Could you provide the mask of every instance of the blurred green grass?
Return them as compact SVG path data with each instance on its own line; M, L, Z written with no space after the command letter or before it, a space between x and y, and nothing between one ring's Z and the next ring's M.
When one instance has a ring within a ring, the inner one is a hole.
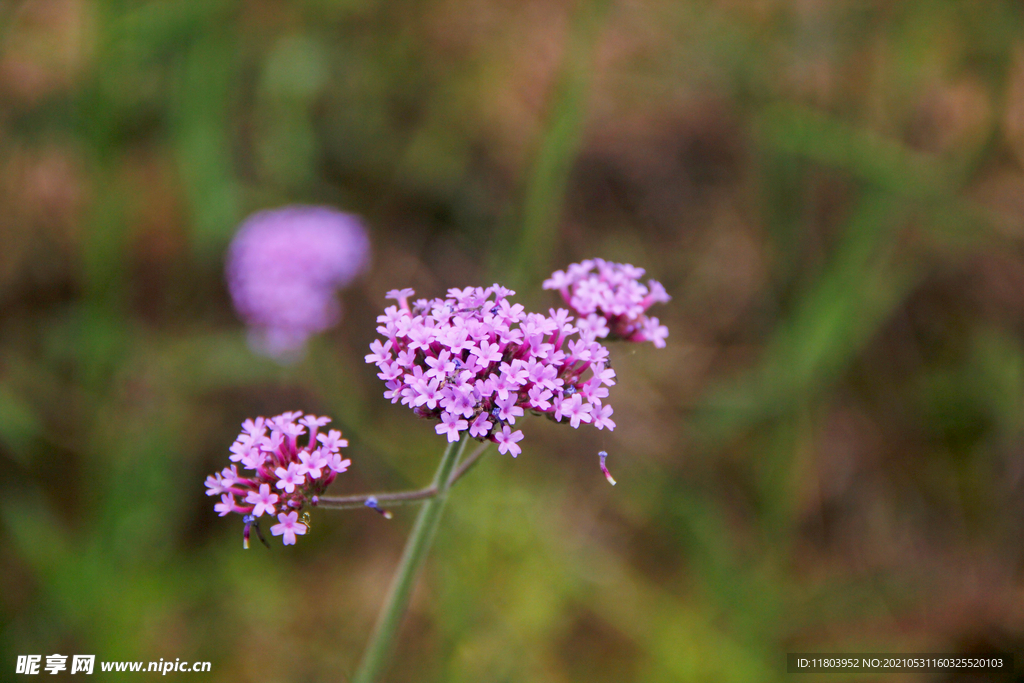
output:
M98 658L211 660L214 680L337 680L355 666L412 518L404 508L389 525L375 515L319 513L299 547L242 552L238 522L216 517L201 480L221 466L242 419L296 409L331 415L352 441L353 471L334 486L339 493L423 485L440 448L431 427L380 398L379 382L362 361L385 290L412 285L422 296L501 278L534 310L558 304L538 286L550 270L592 255L636 263L666 285L674 300L657 313L671 329L668 349L614 348L616 433L531 422L523 456L514 461L492 454L456 489L388 681L781 681L786 651L1024 651L1020 617L1024 377L1024 35L1017 3L916 1L890 6L853 3L596 2L503 4L487 0L235 2L40 0L0 5L0 458L7 472L0 487L0 651L8 664L20 653L96 653ZM222 286L222 254L240 219L252 210L292 202L326 203L366 215L376 250L371 273L343 296L346 317L295 365L281 367L252 354ZM611 490L596 467L602 447L620 484Z

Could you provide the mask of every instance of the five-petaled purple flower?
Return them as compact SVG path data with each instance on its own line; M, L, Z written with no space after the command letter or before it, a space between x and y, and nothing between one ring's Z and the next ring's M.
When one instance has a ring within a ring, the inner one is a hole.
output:
M600 428L614 429L611 406L601 403L614 381L615 372L607 366L608 349L587 334L571 339L578 331L568 310L551 310L549 316L525 312L523 306L508 301L513 292L499 285L483 288L450 289L445 299L408 301L414 293L412 289L392 290L386 297L398 301L378 317L378 332L385 339L372 342L365 361L376 364L386 385L385 397L408 406L419 416L440 421L434 429L453 443L467 430L472 438L497 442L501 453L519 454L522 431L510 428L527 410L557 420L567 417L575 429L582 423L596 422Z
M334 293L349 284L368 264L369 241L359 220L354 216L325 207L311 206L292 206L253 214L243 223L232 242L227 259L226 272L229 289L236 309L250 329L250 343L256 351L284 360L299 356L308 337L335 325L342 311Z
M274 536L284 534L285 545L295 544L295 534L305 534L306 526L296 521L298 512L308 505L316 505L316 499L339 474L347 470L352 461L342 458L340 449L349 445L338 430L330 430L325 434L318 431L331 420L294 411L268 419L261 417L243 422L241 432L230 450L230 459L253 472L240 474L236 464L206 478L207 496L220 495L222 500L215 505L215 511L223 516L233 512L241 514L246 518L245 540L248 541L248 528L262 516L278 514L279 524L270 528ZM305 444L300 444L298 439L309 432Z
M283 535L283 545L294 545L296 542L296 535L304 535L307 531L307 526L298 521L298 513L293 511L288 513L282 513L278 515L279 524L274 525L270 529L272 536L279 536Z
M581 338L620 340L636 342L651 341L657 349L665 347L668 330L658 319L646 315L647 310L653 303L665 303L671 299L660 282L649 280L646 286L638 281L646 271L628 264L618 264L596 258L571 265L564 271L557 271L543 283L543 288L559 290L564 300L579 317L577 324Z

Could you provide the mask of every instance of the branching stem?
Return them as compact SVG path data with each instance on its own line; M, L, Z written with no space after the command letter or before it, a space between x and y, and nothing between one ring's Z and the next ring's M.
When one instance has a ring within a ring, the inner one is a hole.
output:
M439 491L438 487L433 484L425 488L407 491L352 495L348 496L321 496L317 504L317 508L332 509L354 509L364 507L370 498L375 498L382 507L389 505L398 505L418 502L435 497ZM491 443L483 442L475 449L473 453L462 461L451 474L446 488L450 488L473 467Z

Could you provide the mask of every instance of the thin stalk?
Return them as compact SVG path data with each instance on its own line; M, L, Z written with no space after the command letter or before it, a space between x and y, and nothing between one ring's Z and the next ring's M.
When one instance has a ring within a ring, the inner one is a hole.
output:
M435 486L432 485L421 489L407 491L371 494L361 494L348 496L326 497L320 497L317 503L317 508L332 509L353 509L366 507L366 502L372 498L376 499L378 503L382 505L387 504L391 505L417 502L434 497L438 492Z
M352 683L375 683L384 672L392 654L395 641L401 621L407 609L411 594L427 554L431 546L443 511L455 466L469 440L468 434L458 442L448 444L437 469L432 487L437 492L424 503L420 510L403 552L398 568L392 580L388 595L358 669L352 679Z
M317 508L332 509L353 509L366 507L366 502L372 498L380 504L396 505L417 502L434 497L438 492L436 486L432 485L421 489L396 492L386 492L370 494L358 494L346 496L321 496L317 503ZM461 461L451 475L448 481L449 489L474 466L485 450L490 446L490 442L484 442L477 447L472 454Z

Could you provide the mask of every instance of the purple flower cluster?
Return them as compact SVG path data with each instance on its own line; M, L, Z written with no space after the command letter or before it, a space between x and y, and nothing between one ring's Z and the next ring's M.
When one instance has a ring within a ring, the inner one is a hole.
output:
M232 512L245 515L244 546L248 547L250 527L263 514L276 515L280 523L270 528L272 535L283 535L284 545L295 544L296 535L306 534L307 525L298 521L298 514L307 504L315 506L318 498L338 474L346 471L352 461L341 458L340 449L349 445L338 429L322 433L318 429L330 422L330 418L307 415L295 410L269 419L261 417L243 422L241 432L230 449L229 459L252 473L239 473L236 464L206 478L207 496L221 495L221 501L215 505L215 511L224 516ZM306 433L309 428L305 446L298 443L298 438Z
M226 267L229 289L236 309L249 327L251 344L259 352L285 360L300 353L308 337L331 327L340 319L341 309L334 292L347 285L368 265L369 241L357 217L325 207L307 206L292 206L258 213L245 220L230 246Z
M567 310L550 310L550 316L525 312L522 305L509 302L511 291L498 285L485 288L450 289L446 299L417 300L410 306L411 289L389 291L386 297L398 301L378 317L378 332L386 339L373 341L365 361L378 365L380 378L386 382L385 398L410 406L418 416L440 420L435 429L453 443L467 430L472 438L497 442L501 453L519 454L523 432L512 427L527 410L560 421L567 418L574 429L585 423L613 430L612 407L603 403L616 374L606 363L609 351L589 334L570 339L578 330Z
M639 282L646 270L627 264L613 263L597 258L570 265L565 271L558 270L543 284L544 289L560 290L563 298L579 317L577 324L582 335L635 342L651 341L656 348L665 348L668 329L656 318L647 318L646 311L652 304L668 302L670 298L659 281L649 280L647 286Z

